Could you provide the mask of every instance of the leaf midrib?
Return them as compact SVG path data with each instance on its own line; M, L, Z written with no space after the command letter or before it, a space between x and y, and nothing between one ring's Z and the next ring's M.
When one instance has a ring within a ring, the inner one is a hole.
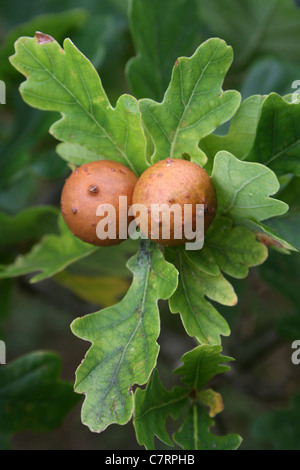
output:
M126 344L124 345L123 350L121 348L114 353L116 354L122 351L119 361L114 374L106 391L103 397L99 403L99 410L105 404L105 400L108 394L115 385L118 374L124 358L126 352L135 335L143 320L145 312L145 308L144 308L151 269L150 254L148 251L147 255L148 259L148 266L143 293L142 301L141 306L142 304L141 311L141 315L133 332L129 338ZM86 377L81 381L76 384L76 388L84 383L93 372L99 367L100 363L98 362L96 366L91 369ZM104 359L101 363L105 362L107 358ZM121 394L122 390L118 389ZM133 312L137 311L135 308Z
M182 127L182 123L186 114L187 110L189 109L190 105L195 93L195 90L198 88L199 84L203 77L205 72L212 62L221 45L221 42L219 42L217 47L214 51L210 60L205 66L203 69L194 86L192 92L186 105L185 104L182 99L183 109L183 111L175 132L174 137L171 143L170 154L170 156L172 156L174 151L174 147L176 146L177 137ZM181 63L179 63L178 68L179 66L180 81L181 83Z
M171 405L172 404L177 403L189 397L190 395L190 390L186 390L183 394L175 398L170 400L167 402L153 406L149 408L142 414L136 417L135 416L135 421L137 421L143 418L148 414L158 409L164 408Z
M228 213L234 206L238 197L240 192L247 186L257 179L261 177L266 175L266 172L262 172L255 175L251 178L249 180L245 181L237 188L235 188L232 198L229 205L221 212L224 214ZM230 161L228 158L227 161L226 167L227 173L227 177L230 184L234 187L233 183L230 176L229 169ZM261 207L263 206L259 206L257 207Z
M206 341L208 341L208 339L202 328L202 327L199 322L193 308L190 300L189 297L185 283L184 276L184 271L182 266L183 264L182 257L180 253L179 255L179 261L181 277L181 282L184 293L190 312L192 312L194 320L195 320L202 334Z
M23 43L22 45L29 55L39 64L41 68L49 74L56 83L68 93L75 102L82 110L94 123L102 132L105 136L111 143L120 153L135 174L136 174L136 171L129 159L120 146L113 140L111 136L95 117L93 113L86 109L73 93L42 63ZM114 111L116 110L110 105L108 98L107 101L111 110ZM72 58L74 62L73 53L71 52ZM80 77L82 81L82 77L80 73Z

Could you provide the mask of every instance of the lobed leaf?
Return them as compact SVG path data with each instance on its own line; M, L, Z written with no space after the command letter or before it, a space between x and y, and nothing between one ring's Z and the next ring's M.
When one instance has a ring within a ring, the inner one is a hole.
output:
M270 169L263 165L258 163L241 161L228 152L222 151L215 156L212 179L216 189L219 205L219 212L225 215L229 215L235 219L251 219L258 222L272 217L284 214L288 209L288 205L281 201L268 197L278 192L280 186L275 174Z
M15 45L16 53L10 59L13 66L27 77L20 87L21 94L25 102L34 107L44 110L58 111L63 117L51 127L50 132L59 140L84 146L93 153L102 155L107 159L121 162L137 174L146 169L146 143L141 121L140 111L136 99L129 95L122 95L119 99L115 108L112 107L106 95L97 72L89 61L74 45L69 39L64 39L63 50L52 37L42 33L36 33L34 38L25 37L19 38Z
M145 389L137 389L135 395L135 404L134 425L137 438L139 444L143 445L148 449L155 449L154 444L154 436L156 436L169 446L173 446L173 442L168 433L165 426L166 419L170 416L174 419L177 420L181 411L196 398L207 405L210 409L209 413L214 416L223 410L223 404L221 396L212 390L201 390L211 378L218 374L228 371L230 368L221 363L231 361L234 359L220 355L222 348L218 346L214 346L202 345L185 354L182 358L184 365L173 372L182 375L182 381L188 387L175 387L170 391L166 390L161 383L157 370L155 370ZM197 449L197 447L189 447L189 449Z
M192 350L184 354L182 358L183 365L176 369L173 373L181 375L182 382L190 388L197 391L202 389L209 381L213 377L219 374L224 373L230 370L230 367L223 364L234 360L233 358L221 355L222 347L217 345L208 345L200 345Z
M154 152L152 158L152 163L168 157L179 158L187 154L201 165L205 164L207 160L206 156L198 146L200 140L212 132L221 124L229 120L238 108L240 101L240 94L235 91L221 91L224 78L233 58L232 49L223 41L219 39L210 39L201 45L191 58L182 57L178 59L174 67L170 84L161 103L156 102L150 99L143 99L139 101L142 114L143 121L154 143Z
M146 450L155 449L154 442L154 436L156 436L167 445L172 446L174 445L165 427L165 423L168 416L172 416L173 419L177 419L179 413L182 408L186 406L188 402L189 390L179 387L174 387L172 391L165 390L161 382L156 368L152 376L144 390L137 388L134 399L134 418L133 422L138 443L145 446Z
M204 247L198 251L187 251L180 247L166 250L167 259L175 265L179 272L179 283L177 289L169 301L171 311L175 313L179 312L188 335L196 337L201 343L220 344L220 335L228 335L230 331L227 323L207 299L211 299L224 305L233 306L237 303L237 297L231 285L223 276L222 272L236 278L243 278L247 276L250 267L260 265L266 260L268 253L266 246L256 240L256 235L246 228L239 226L233 227L233 219L223 216L218 216L206 234Z
M195 256L201 258L209 256L212 265L216 266L225 273L235 278L239 279L244 278L248 275L250 267L261 265L267 259L268 253L266 246L256 240L255 234L245 227L233 225L233 220L227 217L221 216L216 218L206 234L204 248Z
M214 158L217 153L224 150L231 153L241 160L245 159L252 147L256 136L257 127L262 105L265 99L265 96L253 95L242 102L232 120L228 133L225 135L221 135L211 134L201 140L200 145L199 145L208 158L208 161L204 168L210 173L212 172Z
M142 385L146 383L156 363L159 347L157 343L160 327L157 303L158 299L168 299L175 289L177 284L177 271L173 266L165 261L157 245L148 241L142 241L138 252L128 263L128 267L133 273L133 282L126 295L118 304L100 311L75 320L72 324L72 330L75 335L92 343L90 348L84 360L77 370L76 377L75 391L86 395L82 411L82 420L93 432L100 432L112 423L125 424L131 417L133 410L133 397L131 389L134 384Z
M219 271L217 275L212 275L202 271L197 262L189 253L183 249L179 248L174 250L170 249L165 250L167 259L175 265L179 273L179 279L178 286L175 292L169 300L170 309L172 313L180 313L183 324L189 336L197 338L201 343L220 344L220 335L227 336L231 333L226 321L217 311L210 302L206 301L206 296L227 305L236 305L237 299L232 287Z
M210 428L214 425L214 421L209 416L202 406L198 404L192 404L190 407L185 420L181 427L174 435L174 441L185 450L236 450L240 445L242 441L241 437L236 434L229 434L225 436L218 436L211 433Z

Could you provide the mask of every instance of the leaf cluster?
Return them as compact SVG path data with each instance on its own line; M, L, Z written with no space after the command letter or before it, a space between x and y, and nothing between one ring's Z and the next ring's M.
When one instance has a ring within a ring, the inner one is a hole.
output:
M75 392L85 395L81 419L93 432L101 432L113 423L126 424L132 417L138 443L153 450L155 436L168 445L175 443L184 449L236 449L242 441L238 435L215 436L210 430L214 423L212 419L223 409L222 396L208 387L210 380L230 369L221 363L233 360L220 354L222 337L231 335L229 324L216 305L235 306L239 299L229 278L244 279L251 268L263 264L272 248L288 255L299 248L294 228L299 222L299 206L293 197L299 176L299 122L300 104L274 92L263 96L254 94L245 99L239 91L226 88L245 68L254 55L260 57L276 48L277 56L291 60L299 30L299 14L289 1L280 2L272 1L263 7L255 0L245 2L248 6L226 0L206 2L167 0L164 8L169 14L167 22L159 0L131 0L130 5L130 26L137 55L127 63L126 74L131 90L117 97L115 105L106 91L97 69L104 52L90 48L90 60L75 45L71 39L51 36L51 22L80 27L84 19L84 12L74 11L74 17L39 18L50 29L29 38L26 24L9 62L26 77L19 90L25 103L36 110L48 111L38 126L49 126L65 169L72 168L94 160L108 159L120 162L139 175L152 164L166 157L187 158L205 168L211 177L217 192L219 206L217 216L207 233L203 249L197 252L187 251L182 247L162 250L149 240L110 248L110 252L86 244L74 238L53 207L30 208L12 217L0 213L6 229L0 235L0 244L4 246L20 241L14 227L22 227L23 240L39 240L28 251L0 266L0 280L31 274L33 283L52 277L83 298L99 302L98 281L105 308L74 320L71 326L73 334L92 344L76 373ZM179 314L187 335L193 338L195 347L182 357L183 365L174 371L183 383L169 391L162 385L156 368L159 354L160 320L158 305L159 300L167 301L172 314ZM116 283L115 272L105 283L102 277L91 279L79 276L87 258L94 259L104 276L112 259L126 259L133 255L123 267L125 284ZM283 15L286 22L293 20L283 43L274 32ZM172 439L166 429L166 418L182 419ZM199 20L215 37L207 40L195 30ZM257 20L263 35L248 39ZM15 175L8 158L2 161L7 175ZM41 232L36 228L46 217L50 225ZM9 36L2 52L9 50L12 41ZM145 23L155 25L154 31L145 27ZM22 167L30 160L26 152ZM5 436L15 430L0 430ZM237 30L241 33L235 37L229 32ZM238 14L232 15L233 4ZM84 281L90 286L88 293Z

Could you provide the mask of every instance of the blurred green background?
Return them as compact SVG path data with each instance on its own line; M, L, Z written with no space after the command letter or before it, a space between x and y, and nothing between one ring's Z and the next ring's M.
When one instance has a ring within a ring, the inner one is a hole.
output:
M16 256L26 252L46 233L56 233L56 212L49 211L34 228L27 215L14 226L14 236L2 230L7 221L4 215L14 216L31 207L49 205L59 208L60 192L70 169L55 151L57 143L47 131L57 116L32 109L22 101L17 87L23 79L10 65L8 58L14 51L14 41L21 36L33 36L36 30L52 35L59 43L68 36L92 62L98 71L107 94L113 105L121 94L132 91L126 76L126 64L136 53L135 38L131 35L127 0L54 0L25 2L16 0L12 2L1 2L0 35L0 79L5 82L7 90L6 104L0 107L0 265L12 262ZM298 254L286 255L271 250L268 261L260 268L252 269L247 279L233 282L240 301L235 308L216 307L226 317L233 334L224 341L224 353L236 359L229 374L216 379L216 387L223 395L225 410L217 419L216 432L240 434L244 439L241 449L300 449L300 367L291 362L291 343L300 338L299 283L300 266ZM254 94L266 94L274 91L282 95L292 92L292 82L300 78L300 10L292 0L282 0L279 18L271 15L269 9L275 1L237 0L177 1L187 14L171 24L168 20L172 3L156 0L160 14L156 22L157 30L152 33L151 24L145 34L155 35L158 42L156 64L162 75L151 97L161 99L169 81L173 64L179 55L190 55L203 40L215 36L225 39L234 48L235 58L224 87L238 89L244 98ZM109 273L98 255L83 259L53 278L36 284L29 284L29 276L0 281L0 338L5 340L7 347L7 363L34 351L49 350L60 355L62 363L61 378L73 383L75 371L89 345L73 337L69 326L74 318L111 304L123 296L130 284L130 274L124 266L135 245L125 242L121 259L119 251L109 262ZM131 422L125 426L113 426L100 435L92 434L80 421L81 400L67 415L58 428L48 432L21 431L12 436L11 449L138 449ZM170 373L178 364L181 355L193 346L193 341L185 334L178 315L171 315L166 304L161 302L162 331L159 340L161 348L158 367L165 386L172 386L175 380ZM273 227L299 248L300 215L299 178L293 178L282 189L278 197L290 204L291 213L283 222L274 220ZM143 97L143 89L139 89L137 98ZM171 40L172 48L165 47Z

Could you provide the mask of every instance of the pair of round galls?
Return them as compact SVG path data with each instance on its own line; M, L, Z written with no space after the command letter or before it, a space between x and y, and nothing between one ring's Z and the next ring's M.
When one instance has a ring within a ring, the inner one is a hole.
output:
M139 214L139 222L141 227L148 226L147 237L160 244L170 246L181 245L187 241L183 233L182 238L176 239L174 235L177 231L176 223L183 224L183 220L175 220L171 212L170 229L170 237L163 239L161 231L153 237L151 230L151 206L165 204L170 205L179 204L183 210L185 204L190 204L192 208L192 219L193 225L196 217L196 204L204 204L204 232L208 229L216 214L217 204L216 192L211 180L204 169L192 162L180 159L173 159L167 158L156 163L143 172L139 178L127 167L117 162L101 160L86 164L74 170L64 185L61 198L61 209L63 217L67 225L74 235L85 242L98 246L109 246L121 243L125 239L119 237L119 223L126 228L133 219L128 213L131 204L142 204L146 209ZM97 236L96 227L101 218L96 215L98 207L105 204L111 204L116 210L116 238L101 239ZM127 196L127 211L120 210L119 201L119 196Z

